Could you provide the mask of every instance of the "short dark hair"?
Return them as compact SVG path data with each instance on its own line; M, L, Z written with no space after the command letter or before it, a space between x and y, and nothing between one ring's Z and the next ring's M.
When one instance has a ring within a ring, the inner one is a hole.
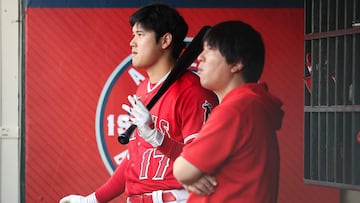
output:
M265 59L265 49L263 41L260 33L251 26L241 21L237 21L226 21L219 23L214 26L208 31L204 37L204 41L211 47L219 50L222 55L225 59L228 64L242 62L244 66L243 73L244 78L246 82L257 82L260 78L263 70Z
M156 42L160 41L159 40L164 34L169 33L172 35L172 56L176 59L180 54L182 50L185 46L184 40L187 34L188 30L188 25L178 11L171 7L167 5L159 3L154 3L141 8L131 15L130 20L130 25L133 26L137 23L144 27L145 29L150 30L155 32Z

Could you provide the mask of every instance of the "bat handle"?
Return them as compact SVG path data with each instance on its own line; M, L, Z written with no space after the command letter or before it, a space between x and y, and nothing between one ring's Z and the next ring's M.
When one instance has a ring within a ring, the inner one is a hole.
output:
M118 136L118 141L122 144L124 145L128 143L129 141L129 139L132 133L133 133L137 126L133 124L134 125L132 125L123 133Z

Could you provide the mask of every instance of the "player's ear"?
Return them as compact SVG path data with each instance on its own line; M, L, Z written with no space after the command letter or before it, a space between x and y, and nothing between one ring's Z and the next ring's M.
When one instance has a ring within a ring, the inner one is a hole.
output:
M235 62L231 68L231 72L234 73L241 71L244 67L243 63L241 62L237 62L236 64Z
M164 49L168 48L171 44L172 40L172 35L169 33L165 33L161 38L162 48Z

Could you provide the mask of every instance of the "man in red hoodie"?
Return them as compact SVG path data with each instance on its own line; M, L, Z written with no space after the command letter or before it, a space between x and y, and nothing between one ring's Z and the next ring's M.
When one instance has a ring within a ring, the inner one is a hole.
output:
M181 156L177 158L174 164L174 175L188 190L192 191L187 202L201 203L205 202L248 203L277 203L280 157L276 132L281 126L284 113L281 108L282 102L274 96L269 93L266 84L258 82L263 71L265 50L261 35L249 25L240 21L226 21L213 26L204 37L204 50L198 57L199 63L199 72L201 85L207 89L214 91L220 99L220 103L214 110L194 141L183 148ZM196 182L205 176L213 176L215 180L208 181L208 187L204 184L196 186Z

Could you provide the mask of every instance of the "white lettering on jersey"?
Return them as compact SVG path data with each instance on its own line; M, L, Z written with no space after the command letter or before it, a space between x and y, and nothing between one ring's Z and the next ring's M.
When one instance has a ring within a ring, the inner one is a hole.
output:
M163 119L159 120L157 116L152 115L152 118L154 122L155 126L159 131L165 135L166 135L170 138L171 137L169 131L170 133L170 126L169 121Z
M148 179L150 175L149 172L149 168L155 168L156 166L156 173L152 175L151 175L153 180L163 180L164 178L165 173L169 166L170 158L167 157L159 151L154 148L149 148L143 153L140 171L139 178L140 179Z

